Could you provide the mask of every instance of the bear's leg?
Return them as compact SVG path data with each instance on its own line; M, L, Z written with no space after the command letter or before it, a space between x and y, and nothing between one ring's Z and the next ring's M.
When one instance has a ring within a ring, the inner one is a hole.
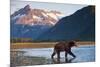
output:
M51 56L52 60L53 58L56 53L55 50Z
M75 58L76 57L70 50L68 53Z
M60 61L60 51L58 51L57 54L57 59L59 63Z
M65 62L67 63L68 62L68 58L67 57L68 53L69 52L65 51Z
M65 58L67 58L67 56L68 52L66 50L65 52Z

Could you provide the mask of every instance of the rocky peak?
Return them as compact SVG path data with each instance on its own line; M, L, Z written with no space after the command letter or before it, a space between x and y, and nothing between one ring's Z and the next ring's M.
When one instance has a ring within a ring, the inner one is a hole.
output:
M30 5L27 5L22 9L27 12L27 11L31 10Z
M61 12L53 10L49 10L41 9L33 8L35 9L30 8L30 5L26 5L25 7L17 11L13 14L14 16L21 15L17 17L19 18L18 19L16 23L16 24L20 24L31 25L55 25L59 19L59 15L61 15Z

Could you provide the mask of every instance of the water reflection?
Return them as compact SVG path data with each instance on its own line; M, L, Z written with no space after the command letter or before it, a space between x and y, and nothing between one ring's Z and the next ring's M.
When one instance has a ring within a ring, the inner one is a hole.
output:
M53 58L52 61L53 64L65 63L72 63L72 61L76 58L69 58L71 59L66 58L65 61L61 61L61 59L57 60L59 59Z
M72 58L68 60L68 58L66 58L65 61L67 63L72 63L72 61L76 58Z
M53 58L55 59L51 59L51 55L53 51L53 48L49 48L35 49L18 49L11 51L11 63L12 67L17 66L21 66L25 65L23 66L28 65L26 66L31 65L38 65L42 64L40 65L49 64L59 64L63 63L61 64L66 63L71 63L86 62L94 62L95 60L95 46L88 46L84 45L86 46L81 46L78 48L77 49L75 48L72 49L73 53L76 53L74 54L78 57L74 58L72 58L72 57L68 55L68 58L65 59L65 53L63 52L61 53L61 57L59 61L57 59L57 55Z

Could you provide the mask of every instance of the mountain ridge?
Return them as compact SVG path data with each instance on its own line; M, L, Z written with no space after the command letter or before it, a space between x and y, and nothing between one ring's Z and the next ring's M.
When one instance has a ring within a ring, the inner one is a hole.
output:
M34 39L42 33L50 28L55 25L59 18L59 16L57 15L61 14L61 12L53 10L49 11L50 10L38 9L34 9L36 8L32 9L30 5L26 5L26 6L14 12L10 17L12 18L10 20L11 24L10 22L11 28L10 26L11 32L11 38L33 38ZM50 16L54 15L53 16L53 17Z
M67 16L58 21L58 23L52 28L48 30L44 33L43 34L39 36L37 40L40 39L47 40L45 39L50 40L87 40L94 41L95 39L95 11L94 13L95 9L94 8L96 7L92 6L88 6L86 7L85 7L77 11L73 14L69 16ZM85 33L85 37L84 35ZM46 36L45 34L46 33ZM87 36L88 35L90 36Z
M58 11L52 10L51 11L42 9L38 9L34 8L33 10L30 6L31 5L26 5L25 7L20 9L11 15L11 19L12 21L14 17L15 19L18 18L16 22L16 24L20 24L29 25L40 25L38 24L43 25L55 25L59 19L59 15L60 17L62 13Z

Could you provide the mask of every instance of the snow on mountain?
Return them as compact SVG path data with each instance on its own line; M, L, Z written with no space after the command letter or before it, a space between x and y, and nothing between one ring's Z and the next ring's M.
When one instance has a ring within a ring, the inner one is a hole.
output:
M41 9L33 9L28 5L25 6L25 7L17 11L13 14L11 15L11 19L14 20L17 18L16 23L17 24L32 25L30 26L35 25L55 25L59 19L59 15L60 16L63 14L61 12L55 11L51 10L53 11Z
M11 38L31 38L35 39L36 38L41 34L46 31L50 28L54 26L60 18L61 14L62 16L61 12L60 12L53 10L51 11L43 9L33 9L29 6L31 5L27 5L23 8L22 8L15 12L10 16L11 18Z

